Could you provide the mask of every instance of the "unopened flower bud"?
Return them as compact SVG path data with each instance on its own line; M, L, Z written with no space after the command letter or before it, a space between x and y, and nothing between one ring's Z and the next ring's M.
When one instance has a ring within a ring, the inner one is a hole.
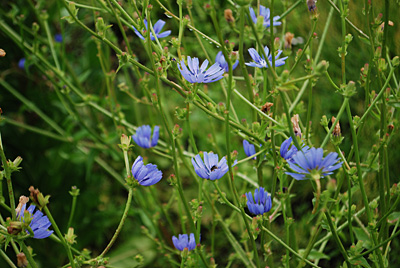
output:
M224 114L224 113L226 109L226 107L224 103L223 102L219 102L221 103L218 103L217 109L219 113Z
M399 65L400 61L400 60L399 56L395 56L392 60L392 63L393 67L397 67Z
M182 128L177 124L175 124L173 128L172 133L175 138L180 137L182 133Z
M379 45L379 47L377 47L374 54L375 58L381 58L382 49Z
M335 179L330 179L327 184L327 187L328 191L332 192L332 193L336 191L336 189L337 183Z
M247 205L247 198L245 194L244 194L242 195L241 195L239 199L239 203L241 207L246 207Z
M171 186L175 186L179 185L177 183L177 179L175 175L173 174L171 174L168 178L167 180Z
M252 125L252 129L253 133L258 133L261 127L260 123L258 122L253 122Z
M76 239L77 235L74 234L74 228L70 227L68 230L67 234L65 234L65 239L67 243L71 245L75 243L76 243L75 237Z
M238 151L236 150L235 150L231 152L231 157L232 161L235 161L236 160L238 155Z

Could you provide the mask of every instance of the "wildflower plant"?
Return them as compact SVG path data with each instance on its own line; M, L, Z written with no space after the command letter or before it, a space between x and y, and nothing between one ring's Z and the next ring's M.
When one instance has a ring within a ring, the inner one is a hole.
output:
M153 29L155 34L158 40L159 39L164 38L170 35L171 34L171 30L169 30L162 32L162 30L166 22L160 19L154 25ZM137 30L133 25L132 27L135 33L140 39L145 40L145 38L142 34L142 33ZM148 28L148 23L147 19L144 19L143 22L147 32ZM150 39L155 42L155 38L152 32L150 32Z
M188 251L194 250L196 246L195 235L192 233L191 232L189 236L186 234L179 234L178 238L175 236L172 237L172 241L176 249L183 251L184 249L188 249Z
M260 5L258 15L256 15L256 13L252 7L249 7L250 15L252 20L256 25L258 18L258 17L262 17L263 26L268 29L271 25L271 20L270 18L271 14L270 9L262 5ZM278 21L280 18L280 16L274 16L273 19L273 26L278 26L282 24L280 21Z
M342 166L343 162L338 159L338 154L334 152L330 153L325 157L323 157L323 148L311 148L305 152L303 151L299 151L292 156L292 161L289 161L288 163L290 167L294 172L285 172L297 180L303 180L307 178L316 179L322 178L328 175L333 174L333 171L338 169Z
M143 148L150 148L156 146L158 142L159 136L159 126L155 126L153 130L153 135L150 134L152 134L151 127L149 125L145 125L138 127L135 134L131 136L137 145Z
M222 79L224 71L219 63L214 63L207 71L208 63L209 65L208 59L204 61L200 67L199 64L199 59L195 57L193 58L187 55L187 64L189 68L186 67L184 60L177 64L179 70L182 75L188 82L193 83L210 83L215 82Z
M398 206L400 202L400 184L397 175L398 150L400 60L395 31L400 21L394 1L363 1L358 5L350 5L348 1L269 1L267 6L248 0L216 1L65 1L35 1L15 0L12 5L2 5L0 63L2 73L0 84L0 267L123 267L127 266L161 267L396 267L400 262L398 236ZM25 197L16 205L16 195L29 190L32 206Z
M250 55L253 60L253 62L247 63L245 63L247 66L261 68L267 68L269 67L267 62L264 56L259 54L254 48L249 48L248 51ZM281 66L285 64L285 61L288 57L279 58L282 52L281 50L278 50L278 52L275 56L275 67L277 67ZM264 49L265 55L267 55L268 60L271 66L272 66L272 56L273 55L269 54L269 50L268 46L265 46Z

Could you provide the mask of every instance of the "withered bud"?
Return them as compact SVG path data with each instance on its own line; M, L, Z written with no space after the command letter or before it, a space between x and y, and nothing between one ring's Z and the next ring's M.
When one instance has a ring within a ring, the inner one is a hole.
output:
M292 41L294 37L294 34L289 32L288 31L285 35L285 46L284 44L285 49L291 49L292 47Z
M44 207L49 203L48 199L51 197L49 196L44 197L42 193L37 189L36 189L32 186L31 185L29 189L30 193L30 198L37 206L40 209Z
M5 50L1 49L0 50L0 57L5 57L6 53Z
M268 114L270 112L271 108L274 104L270 102L266 102L261 108L261 111L265 113L266 114Z
M391 134L392 133L394 129L394 125L393 124L389 124L387 128L388 128L388 133Z
M235 18L233 16L232 10L230 9L225 9L224 12L224 16L225 20L229 23L231 23L235 22Z
M293 123L293 128L295 135L296 136L297 136L301 137L302 133L299 125L299 116L300 115L296 114L291 118L292 125Z
M9 226L7 227L7 231L9 234L16 235L22 231L22 222L18 221L11 221Z
M26 257L24 253L22 252L17 254L17 266L20 267L26 267L28 266L28 262Z
M19 201L19 203L16 209L16 213L17 215L21 212L22 206L28 202L29 200L29 198L25 196L21 195L23 196L20 196Z
M335 126L334 127L334 131L333 129L332 135L336 137L341 136L341 130L339 122L339 120L337 120L337 122ZM333 115L332 117L332 121L331 119L332 125L335 121L336 119Z

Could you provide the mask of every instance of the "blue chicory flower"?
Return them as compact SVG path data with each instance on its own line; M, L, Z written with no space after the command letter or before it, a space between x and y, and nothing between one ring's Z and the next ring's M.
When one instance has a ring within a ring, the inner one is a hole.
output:
M202 178L212 180L216 180L221 178L229 170L228 165L225 156L218 162L218 155L211 152L210 153L204 152L204 162L199 154L192 158L192 163L194 167L196 174ZM236 165L237 161L236 159L233 165Z
M154 32L156 35L157 39L163 38L169 36L171 33L171 31L169 30L161 33L162 29L164 26L166 22L160 19L160 20L157 21L153 27ZM135 33L140 39L145 40L145 38L133 25L132 27ZM150 38L153 42L155 39L151 31L150 34ZM146 28L147 31L147 19L144 19L143 21Z
M254 62L246 63L244 63L248 66L262 68L268 68L268 65L264 57L265 56L260 56L258 52L253 48L248 49L248 50ZM278 59L282 52L283 51L279 50L275 57L275 67L277 67L281 66L285 64L285 60L288 58L287 56L282 58ZM272 55L269 54L269 48L265 45L264 51L267 56L270 63L272 66Z
M131 136L137 145L143 148L150 148L156 146L158 142L159 136L159 126L155 126L153 131L153 135L151 138L151 127L148 125L144 125L142 126L137 128L136 133L137 134Z
M196 246L195 237L193 233L190 233L190 240L187 234L179 234L179 238L178 238L175 236L172 237L173 245L174 243L175 248L181 251L182 251L186 248L190 251L194 249L195 249Z
M32 230L34 234L33 238L38 239L43 239L48 237L55 231L49 231L48 229L51 225L51 223L48 218L48 217L43 215L43 213L39 210L38 210L34 213L33 213L36 207L35 205L30 205L28 209L26 209L26 204L23 204L23 205L17 216L19 220L24 221L24 218L25 210L28 211L32 218L32 219L29 225ZM28 230L25 232L29 233Z
M280 150L280 156L289 162L293 162L292 156L293 157L298 151L298 150L295 145L292 144L292 137L290 137L284 141L281 145ZM302 152L305 153L309 150L309 146L303 146L302 148ZM290 145L290 149L289 147Z
M263 26L266 28L270 27L270 9L265 7L265 6L260 5L259 16L263 17ZM257 17L253 8L249 7L250 15L253 22L256 23L257 21ZM273 19L273 26L277 26L281 25L281 22L277 21L280 19L280 16L275 16Z
M207 71L206 69L208 65L208 60L205 60L199 68L199 62L198 58L194 57L193 60L189 55L187 58L187 62L189 69L186 67L183 58L180 63L181 64L177 63L179 69L182 75L188 82L193 83L209 83L217 81L223 78L224 70L220 67L219 63L214 63Z
M62 43L63 39L63 38L62 34L55 34L54 38L57 43Z
M25 65L26 59L25 58L21 58L18 63L18 67L23 70L25 70Z
M145 186L149 186L153 185L157 183L161 180L162 176L162 172L158 169L156 165L150 163L146 165L144 165L142 156L138 156L132 166L132 168L131 172L133 176L138 182L140 185Z
M303 180L307 178L315 178L317 175L320 179L327 175L332 174L334 170L339 169L342 165L343 162L338 162L341 160L337 158L338 154L335 152L330 153L323 159L323 148L312 148L305 152L299 151L292 157L292 161L288 162L291 169L297 173L289 172L285 173L291 176L297 180Z
M219 51L216 56L215 62L219 64L220 66L224 71L224 72L228 72L229 70L228 64L225 59L223 54L222 51ZM240 61L236 60L232 67L232 70L234 70L237 66L239 62Z
M261 215L270 211L272 206L271 196L268 193L263 187L259 187L261 188L255 189L254 196L254 200L251 192L246 193L247 200L247 206L250 212L255 215Z
M243 140L243 147L246 155L249 157L255 154L256 154L256 152L254 144L249 143L247 140ZM253 157L253 159L256 159L256 157Z

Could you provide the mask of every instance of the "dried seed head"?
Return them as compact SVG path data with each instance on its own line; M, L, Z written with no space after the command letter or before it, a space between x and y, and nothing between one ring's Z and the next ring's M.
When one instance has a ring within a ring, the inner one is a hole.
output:
M341 136L341 130L339 122L339 120L337 120L337 122L332 133L333 136L337 137ZM332 117L332 121L331 119L332 125L335 121L336 119L333 115Z
M265 113L266 114L268 114L270 112L271 108L274 104L270 102L266 102L261 108L261 111Z
M301 137L302 133L299 125L299 116L300 115L296 114L291 118L292 125L293 123L293 128L295 135L296 136L297 136Z
M230 9L225 9L224 14L224 16L225 20L229 23L231 23L235 22L235 18L233 16L232 10Z
M285 49L291 49L292 47L292 41L294 37L294 34L289 32L288 31L285 35Z

